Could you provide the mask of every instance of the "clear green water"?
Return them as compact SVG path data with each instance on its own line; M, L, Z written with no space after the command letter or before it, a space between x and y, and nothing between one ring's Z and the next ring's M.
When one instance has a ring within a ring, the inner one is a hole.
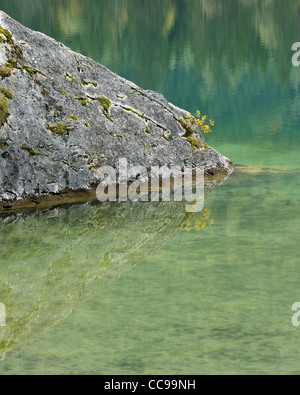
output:
M268 169L258 172L233 175L210 196L205 204L216 224L199 232L181 230L187 219L182 206L171 204L80 205L10 217L0 221L0 301L6 305L6 327L0 329L0 374L257 374L300 374L300 357L298 351L300 329L292 326L292 305L299 300L300 180L299 94L300 70L291 66L291 45L299 39L300 1L186 0L87 0L83 1L69 0L0 0L0 8L24 24L54 37L77 51L84 53L145 88L160 91L170 101L194 113L198 108L216 121L215 131L208 139L210 144L237 163Z

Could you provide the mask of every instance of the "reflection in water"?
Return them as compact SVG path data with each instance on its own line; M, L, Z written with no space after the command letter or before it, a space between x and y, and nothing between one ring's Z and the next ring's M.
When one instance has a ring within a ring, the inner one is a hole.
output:
M145 86L150 85L153 90L153 80L159 82L168 69L183 65L188 71L192 68L204 72L210 70L214 78L221 77L224 67L232 77L232 83L237 83L235 74L254 66L266 71L268 63L275 57L274 65L283 80L290 75L291 42L297 42L300 0L289 0L288 6L280 0L268 1L254 0L250 1L236 0L158 0L150 2L146 0L87 0L83 2L79 0L26 0L20 1L2 0L2 8L24 24L53 36L63 42L67 42L74 50L82 52L95 59L119 67L123 65L123 72L132 67L136 82ZM213 86L213 80L208 78L207 83Z
M0 331L0 354L11 348L20 336L24 342L35 332L42 330L58 322L70 313L74 307L104 287L152 253L160 249L175 234L185 221L186 213L182 204L139 204L130 203L121 205L78 205L68 208L60 208L28 215L17 215L5 218L0 228L1 236L1 255L0 300L4 300L7 310L7 326Z
M28 340L35 332L39 332L57 323L65 317L80 303L87 299L147 257L160 250L179 230L184 228L191 220L191 214L185 212L185 202L175 203L136 203L128 202L123 204L108 204L90 203L35 212L31 214L7 214L0 217L1 256L0 261L0 300L5 301L6 315L6 327L4 304L0 305L0 323L3 327L0 331L0 356L14 346L17 340L19 345ZM210 182L207 186L207 192L216 188L218 182Z

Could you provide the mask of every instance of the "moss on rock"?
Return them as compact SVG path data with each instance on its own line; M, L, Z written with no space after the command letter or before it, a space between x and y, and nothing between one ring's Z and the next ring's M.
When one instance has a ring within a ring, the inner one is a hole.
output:
M83 106L87 106L88 98L86 97L75 97L75 100L80 101L82 105Z
M190 125L190 124L182 119L179 119L177 120L180 124L185 130L186 132L182 137L188 141L190 143L191 147L194 151L198 149L204 148L205 146L199 138L197 137L196 132Z
M12 44L14 43L12 38L12 34L7 30L3 28L0 25L0 42L3 43L7 43Z
M23 69L32 77L39 72L37 70L26 65L22 65L22 69Z
M9 115L9 114L8 107L9 109L8 102L8 98L3 94L5 93L1 93L0 96L0 127L4 125Z
M46 128L51 131L53 135L59 135L63 137L66 135L70 136L70 126L65 122L60 122L62 123L57 123L57 124L53 126L47 125Z
M67 117L72 120L76 123L78 122L78 118L76 116L70 115L72 116Z
M6 98L10 100L13 99L14 95L14 92L7 88L3 87L1 89L0 87L0 92L6 96Z
M1 68L0 66L0 75L2 79L6 78L11 76L12 70L11 68L6 66L2 66Z
M109 109L112 104L111 102L108 98L104 97L100 97L97 99L101 106L103 107L104 111L108 113L109 111Z
M97 98L98 103L99 102L103 109L103 112L107 119L111 121L112 122L114 122L112 118L110 117L109 112L109 108L111 107L112 103L108 98L104 97L101 97Z
M14 59L10 58L7 60L6 66L12 68L17 68L17 63Z
M38 153L37 153L31 148L26 146L22 146L21 149L28 152L29 156L33 157L38 155Z

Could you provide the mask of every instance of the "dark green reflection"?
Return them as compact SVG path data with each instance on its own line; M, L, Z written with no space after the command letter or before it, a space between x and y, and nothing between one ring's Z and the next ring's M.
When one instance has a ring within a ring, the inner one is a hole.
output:
M270 59L274 58L277 72L283 81L290 73L290 53L291 45L298 37L299 12L300 0L289 0L285 2L280 0L268 1L254 0L250 2L239 0L160 0L151 1L145 0L88 0L84 1L78 0L2 0L1 8L15 18L27 26L46 33L70 45L73 49L81 52L99 61L106 61L111 67L116 61L120 71L131 70L137 82L143 85L150 85L153 89L153 79L159 81L175 62L181 62L187 69L193 67L198 71L209 68L215 78L221 78L224 68L235 72L245 67L245 62L250 66L259 67L262 72L266 72Z

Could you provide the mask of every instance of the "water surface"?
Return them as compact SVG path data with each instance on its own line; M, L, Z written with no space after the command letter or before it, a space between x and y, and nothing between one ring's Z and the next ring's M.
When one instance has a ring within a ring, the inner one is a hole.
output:
M299 40L300 1L184 0L58 0L0 0L0 8L25 25L50 35L73 49L93 58L144 88L159 91L175 104L193 113L198 109L217 122L208 142L236 163L251 166L251 172L232 176L207 199L206 203L215 224L198 232L184 230L185 224L192 223L181 205L156 204L98 205L93 204L59 208L10 217L0 222L1 253L0 260L0 301L6 305L6 327L0 328L0 374L157 374L244 374L300 374L300 359L297 351L300 329L292 326L292 305L300 300L299 280L300 184L299 90L300 70L291 66L292 43Z

